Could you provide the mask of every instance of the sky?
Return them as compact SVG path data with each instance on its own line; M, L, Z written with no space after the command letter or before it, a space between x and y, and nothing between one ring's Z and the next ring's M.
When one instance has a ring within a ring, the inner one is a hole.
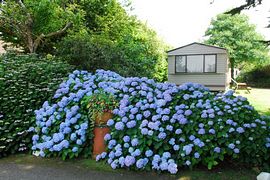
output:
M203 37L206 30L209 26L212 18L213 18L218 14L223 12L231 8L239 5L244 4L245 0L132 0L132 6L134 9L131 13L136 16L141 20L146 23L153 29L154 29L163 40L174 48L191 43L197 41L202 41L204 37ZM264 28L269 24L270 19L266 17L270 17L270 0L264 0L263 4L251 9L242 12L250 17L250 23L255 24L258 32L265 36L266 39L270 40L270 28Z

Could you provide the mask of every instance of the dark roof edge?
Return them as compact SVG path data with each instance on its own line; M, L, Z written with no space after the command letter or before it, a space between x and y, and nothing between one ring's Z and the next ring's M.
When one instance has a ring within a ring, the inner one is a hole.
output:
M178 49L180 49L191 45L196 44L202 45L215 48L220 49L222 49L228 51L226 50L228 49L220 47L212 45L205 44L196 42L194 42L189 44L173 49L166 52L168 53L174 51Z

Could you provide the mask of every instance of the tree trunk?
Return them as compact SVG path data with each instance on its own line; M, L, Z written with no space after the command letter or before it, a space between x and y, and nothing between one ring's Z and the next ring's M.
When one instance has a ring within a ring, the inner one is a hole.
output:
M231 66L231 78L234 79L234 66L235 64L233 59L232 58L230 62Z
M53 32L50 33L46 35L42 34L38 36L34 39L34 37L32 35L32 26L28 27L27 28L27 44L28 44L27 46L29 50L30 53L33 54L31 53L36 53L37 50L42 41L43 40L47 38L49 38L51 37L60 35L66 32L68 28L70 28L72 25L72 23L70 22L66 24L65 27L57 31Z
M28 37L27 44L28 49L30 54L34 53L34 45L33 41L31 37Z

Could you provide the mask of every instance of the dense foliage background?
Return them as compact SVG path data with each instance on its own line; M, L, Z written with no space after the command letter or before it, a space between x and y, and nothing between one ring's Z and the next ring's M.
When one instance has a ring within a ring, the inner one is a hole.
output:
M265 41L264 37L256 31L256 26L250 23L249 22L248 16L241 14L232 15L230 14L220 14L216 16L218 17L213 18L209 27L205 33L205 36L207 36L205 43L219 46L227 49L228 54L230 63L231 71L231 77L234 78L234 68L240 68L247 64L264 65L270 63L269 50L266 45L263 41Z
M264 65L266 66L262 66L254 67L250 69L243 69L240 75L237 79L238 80L244 82L248 82L249 85L253 87L270 88L270 65Z
M13 153L27 149L31 140L31 135L27 132L28 128L34 124L34 110L42 105L45 100L50 100L54 92L57 88L60 82L62 82L64 77L73 69L73 67L60 61L41 59L35 56L7 54L0 57L0 100L1 104L0 109L0 157Z
M14 46L23 48L24 52L36 53L45 56L48 54L59 57L62 60L74 65L78 68L84 69L92 71L101 68L116 71L125 76L146 76L164 82L167 78L167 70L166 51L169 47L157 36L156 32L143 23L130 13L128 3L121 3L116 0L84 0L80 1L74 0L70 1L62 0L50 1L44 0L38 1L27 0L23 1L14 1L12 0L0 5L0 9L2 16L0 16L0 35L2 39Z

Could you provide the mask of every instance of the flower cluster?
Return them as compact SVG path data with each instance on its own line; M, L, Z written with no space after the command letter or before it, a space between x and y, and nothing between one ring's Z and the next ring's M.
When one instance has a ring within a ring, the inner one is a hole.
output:
M100 91L101 90L114 96L118 102L118 107L113 110L114 117L106 123L110 127L111 133L106 135L104 139L107 143L107 151L97 156L97 160L106 159L113 169L123 167L151 170L168 171L173 174L177 173L179 166L191 167L199 163L205 164L210 168L223 160L225 156L242 161L257 164L261 161L256 157L264 157L269 160L269 136L270 132L269 125L269 119L260 117L246 99L240 96L234 96L232 91L222 94L211 93L208 89L199 84L189 83L179 86L168 83L157 83L152 79L134 77L130 78L124 78L110 71L98 70L94 75L90 74L84 71L75 71L70 75L68 80L61 84L54 97L56 102L50 105L46 102L40 110L36 111L36 126L33 130L37 133L33 137L33 150L38 150L41 156L49 156L54 153L66 154L70 157L83 151L87 141L91 141L91 124L85 115L86 111L83 102L84 98Z
M46 100L41 109L35 111L36 117L36 126L29 129L29 131L35 132L32 138L33 143L32 150L38 152L40 156L52 156L56 154L64 159L68 157L70 158L78 156L84 150L86 142L91 140L93 136L92 131L93 123L88 120L88 111L83 103L83 98L97 92L99 88L103 88L106 92L111 90L105 82L118 81L122 79L122 77L115 73L110 71L98 70L95 75L93 75L85 71L79 71L77 70L70 74L67 80L60 84L59 88L54 95L54 101L51 105Z

